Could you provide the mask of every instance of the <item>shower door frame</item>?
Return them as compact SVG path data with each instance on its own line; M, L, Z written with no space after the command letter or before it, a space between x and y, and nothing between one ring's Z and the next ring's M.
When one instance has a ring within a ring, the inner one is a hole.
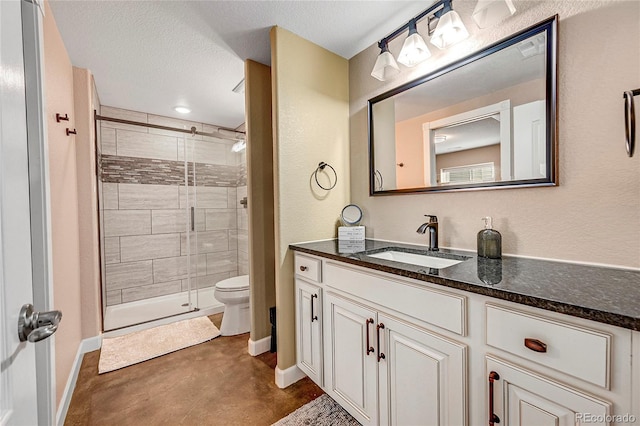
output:
M185 312L174 313L112 329L106 330L104 326L107 308L106 299L106 283L103 279L102 269L106 267L106 263L103 264L105 254L103 250L103 237L99 229L100 248L100 267L102 307L102 325L103 331L113 331L142 324L199 311L198 265L199 261L197 221L195 215L197 204L195 152L193 148L197 140L191 139L191 160L187 154L187 134L193 137L197 135L225 139L237 139L220 132L227 132L236 135L245 135L246 132L219 126L213 126L218 130L213 133L198 131L195 126L188 130L174 127L104 116L100 115L94 109L95 142L97 146L99 142L99 132L98 121L105 121L186 134L182 137L183 145L183 158L185 169L185 178L184 182L186 203L185 204L186 225L187 269L187 288L188 300ZM100 164L101 149L95 149L96 165ZM97 166L97 175L98 185L102 184L101 172ZM191 165L193 184L189 186L189 165ZM194 289L196 293L195 304L192 297ZM195 289L192 283L191 277L195 278ZM98 210L100 211L100 199L98 199ZM191 196L193 192L193 207L191 203ZM191 253L194 246L196 253ZM192 237L196 240L192 243ZM195 262L195 268L191 267ZM104 219L100 219L103 224Z

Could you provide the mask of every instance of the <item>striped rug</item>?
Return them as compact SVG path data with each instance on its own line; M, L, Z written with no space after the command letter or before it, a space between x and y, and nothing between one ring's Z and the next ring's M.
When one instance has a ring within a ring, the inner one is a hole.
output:
M358 426L361 424L330 397L326 393L316 399L306 404L282 419L271 426Z

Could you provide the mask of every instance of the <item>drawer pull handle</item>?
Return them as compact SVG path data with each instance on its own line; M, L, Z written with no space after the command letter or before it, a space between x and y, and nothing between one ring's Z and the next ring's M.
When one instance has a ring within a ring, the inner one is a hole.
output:
M380 330L385 328L384 324L383 323L379 323L376 327L377 337L377 341L378 353L377 360L379 363L381 359L385 359L385 354L381 352L380 339Z
M318 320L318 316L316 315L314 315L314 299L319 297L318 296L317 294L312 294L311 297L311 322L313 322L316 320Z
M547 345L541 341L536 339L530 338L525 338L524 341L524 345L529 349L536 352L542 353L546 353L547 351Z
M500 380L500 377L498 373L494 371L490 371L488 379L489 383L489 426L493 426L497 423L500 423L500 419L494 412L494 391L493 386L495 380Z
M366 355L368 356L369 354L374 352L374 348L370 345L369 324L374 324L374 319L370 318L366 320Z
M306 266L301 266L299 267L300 271L302 271L303 272L308 270L308 267Z

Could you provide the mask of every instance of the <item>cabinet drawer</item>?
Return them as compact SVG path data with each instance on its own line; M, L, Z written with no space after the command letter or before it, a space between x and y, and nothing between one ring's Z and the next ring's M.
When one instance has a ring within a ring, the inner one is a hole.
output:
M486 344L494 347L605 388L609 388L610 353L611 335L555 320L490 304L486 305ZM530 343L524 340L531 339Z
M379 275L355 270L337 263L327 262L325 266L325 284L408 316L442 328L460 335L465 335L466 313L466 297L436 290L426 286L384 277Z
M296 253L294 262L295 264L295 274L299 276L319 283L322 281L321 266L321 260L297 254Z

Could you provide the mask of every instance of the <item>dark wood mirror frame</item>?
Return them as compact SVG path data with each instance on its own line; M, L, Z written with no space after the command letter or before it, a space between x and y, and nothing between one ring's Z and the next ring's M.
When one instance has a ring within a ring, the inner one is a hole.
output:
M441 68L429 74L404 84L368 100L369 173L369 191L372 196L405 194L412 193L426 193L527 187L558 186L557 105L557 27L558 15L537 24ZM457 184L438 186L384 190L375 190L376 180L376 171L374 155L373 112L373 105L384 100L439 77L452 71L465 66L540 33L546 34L545 68L546 82L546 177L537 179L510 180L490 182Z

